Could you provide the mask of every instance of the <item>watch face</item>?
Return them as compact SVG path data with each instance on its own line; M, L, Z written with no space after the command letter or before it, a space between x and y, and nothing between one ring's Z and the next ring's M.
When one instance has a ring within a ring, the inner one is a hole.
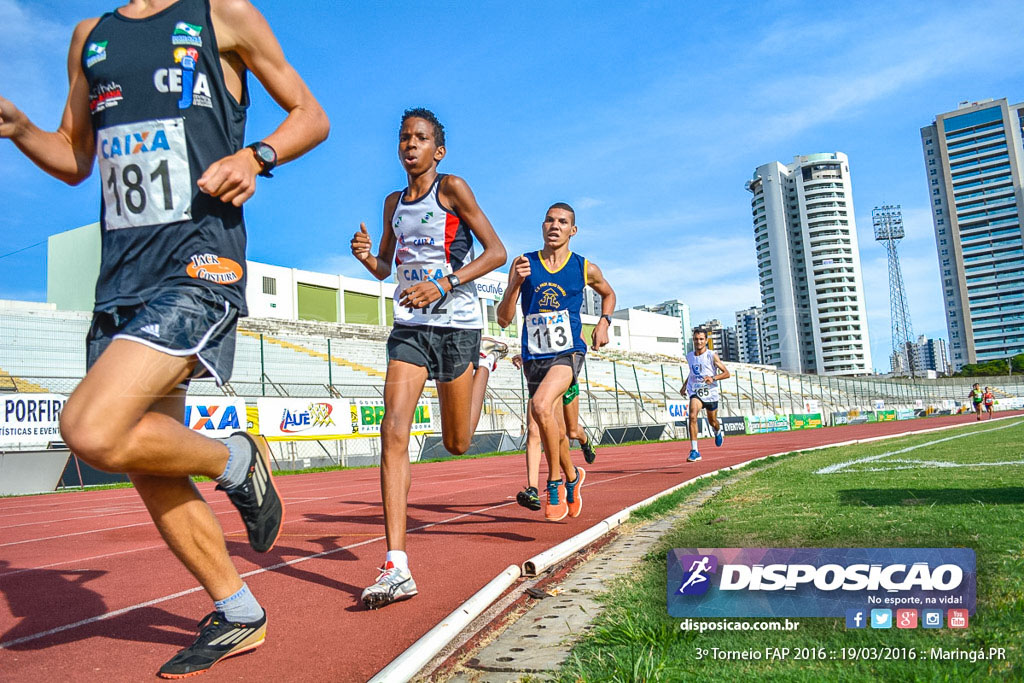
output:
M255 148L257 154L264 162L269 164L274 162L274 153L267 146L263 145Z

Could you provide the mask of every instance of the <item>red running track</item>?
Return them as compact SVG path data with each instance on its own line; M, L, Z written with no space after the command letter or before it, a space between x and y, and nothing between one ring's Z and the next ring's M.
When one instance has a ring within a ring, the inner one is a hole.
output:
M268 639L260 650L219 663L203 680L265 680L356 681L368 679L508 565L518 564L627 506L703 473L772 453L856 439L974 421L970 415L906 422L880 423L801 432L729 437L721 450L704 441L704 460L686 465L686 442L600 448L596 464L588 467L582 516L555 524L514 504L514 496L523 484L523 457L516 455L413 466L408 549L420 596L372 613L358 602L363 587L374 580L385 551L377 468L277 478L289 514L277 546L265 556L250 551L239 517L225 496L208 483L200 486L226 531L229 549L251 588L269 612ZM133 489L119 489L0 499L0 664L0 680L136 681L151 678L160 665L195 638L197 622L212 609L209 599L165 547Z

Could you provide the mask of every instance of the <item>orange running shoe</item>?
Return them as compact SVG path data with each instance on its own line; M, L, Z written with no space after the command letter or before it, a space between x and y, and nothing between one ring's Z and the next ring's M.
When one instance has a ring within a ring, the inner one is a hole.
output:
M586 473L583 468L576 467L576 480L566 484L566 500L569 517L577 517L581 514L583 503L581 492L582 487L585 481Z
M545 516L548 521L559 521L565 518L568 513L568 506L566 500L566 494L565 487L561 480L547 482L548 503L545 509Z

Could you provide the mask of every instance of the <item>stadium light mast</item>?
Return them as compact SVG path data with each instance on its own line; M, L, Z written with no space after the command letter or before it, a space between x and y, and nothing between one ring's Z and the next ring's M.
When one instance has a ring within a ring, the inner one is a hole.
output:
M884 205L872 209L872 220L876 242L885 242L888 258L888 276L889 280L892 353L891 361L894 374L898 371L897 364L907 363L911 377L916 377L915 365L914 361L916 356L909 307L897 250L897 245L905 236L901 209L901 205Z

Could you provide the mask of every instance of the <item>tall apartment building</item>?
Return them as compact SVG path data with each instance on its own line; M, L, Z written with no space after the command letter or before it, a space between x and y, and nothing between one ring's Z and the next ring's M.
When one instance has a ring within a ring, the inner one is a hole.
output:
M600 296L596 291L589 287L585 287L583 294L583 302L581 308L581 314L600 316L602 313L602 300Z
M933 370L940 374L950 375L950 367L945 339L929 339L920 334L917 341L914 359L918 376L923 376L925 370Z
M745 363L761 364L765 363L766 351L763 344L763 309L759 307L752 307L736 312L735 317L736 321L737 361Z
M1024 244L1022 240L1022 217L1024 213L1024 185L1022 181L1024 104L1009 105L1006 99L962 103L957 110L937 115L933 124L920 129L938 253L947 325L951 366L954 371L969 363L978 363L1024 353Z
M753 194L751 204L763 310L763 332L767 354L763 361L790 371L828 375L864 375L872 372L867 319L847 155L836 152L795 157L790 165L774 162L758 167L745 187Z
M735 362L739 360L737 350L737 341L735 328L723 326L719 319L711 319L698 326L706 331L708 340L708 346L716 352L721 360Z
M681 336L684 354L689 351L693 350L691 319L689 305L677 299L673 299L657 304L638 307L643 310L679 318L681 323Z

